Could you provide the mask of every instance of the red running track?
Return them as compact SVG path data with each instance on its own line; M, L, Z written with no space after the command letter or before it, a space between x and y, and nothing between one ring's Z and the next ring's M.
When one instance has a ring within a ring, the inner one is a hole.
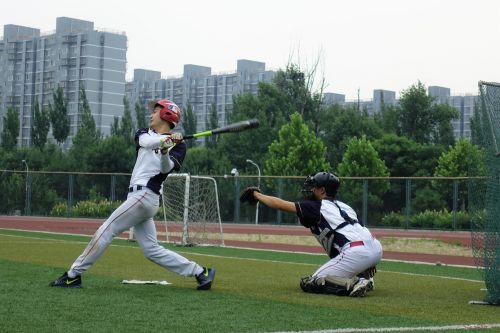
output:
M103 219L61 218L13 216L0 216L0 228L74 234L92 235L103 222ZM471 232L447 231L412 230L390 229L371 229L372 233L379 239L386 237L417 238L435 239L454 244L459 244L471 248ZM223 224L225 234L252 234L275 235L310 236L309 230L301 226L265 225L241 224ZM447 255L384 251L384 259L388 259L421 262L472 266L476 265L473 257L455 256ZM226 246L298 252L315 253L324 253L320 246L270 243L247 241L225 240ZM168 230L175 231L180 230L180 226L173 225ZM163 224L157 224L157 230L164 232ZM219 227L214 226L214 232Z

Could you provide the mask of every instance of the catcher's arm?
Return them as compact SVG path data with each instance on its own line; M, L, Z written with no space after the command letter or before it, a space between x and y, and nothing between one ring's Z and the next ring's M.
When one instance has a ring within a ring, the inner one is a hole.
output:
M258 201L271 208L280 210L292 213L296 213L296 207L294 202L284 200L280 198L263 194L259 192L254 192L254 196Z

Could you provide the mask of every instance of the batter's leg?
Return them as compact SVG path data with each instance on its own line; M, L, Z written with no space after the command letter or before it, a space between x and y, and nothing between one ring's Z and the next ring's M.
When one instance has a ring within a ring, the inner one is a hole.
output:
M169 270L184 276L194 276L203 272L204 268L192 261L191 261L175 252L169 250L158 244L156 230L154 222L152 218L151 218L146 221L138 224L134 227L137 241L139 244L146 258Z
M84 251L75 261L68 272L68 277L75 277L80 275L91 267L104 252L111 243L113 238L129 228L139 221L142 221L146 218L144 208L144 202L147 200L146 195L152 195L145 191L139 192L129 195L128 199L114 211L110 217L102 224L96 232Z

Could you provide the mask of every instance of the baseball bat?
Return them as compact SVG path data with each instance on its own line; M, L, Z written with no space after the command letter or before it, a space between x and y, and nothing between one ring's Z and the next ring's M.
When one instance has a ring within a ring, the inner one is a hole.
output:
M222 127L206 131L184 136L183 139L191 139L201 137L208 136L225 133L246 131L246 130L259 127L259 121L256 119L247 120L238 122Z

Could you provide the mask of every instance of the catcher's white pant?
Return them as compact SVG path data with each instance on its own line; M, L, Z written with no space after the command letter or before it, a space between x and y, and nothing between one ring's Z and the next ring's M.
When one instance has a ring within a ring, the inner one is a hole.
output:
M126 201L118 207L104 223L98 229L84 251L75 261L68 272L69 277L80 275L91 267L111 243L114 237L133 226L135 230L135 237L145 256L152 261L169 270L184 276L191 276L196 275L202 272L203 268L199 265L172 251L166 249L158 244L155 225L152 217L156 214L159 208L159 196L147 188L143 187L143 189L129 193Z
M360 241L348 243L342 248L339 254L320 267L313 275L314 277L335 276L345 278L351 278L366 270L367 269L377 265L381 260L383 251L380 243L377 239L373 238L367 240L363 240L361 245Z

